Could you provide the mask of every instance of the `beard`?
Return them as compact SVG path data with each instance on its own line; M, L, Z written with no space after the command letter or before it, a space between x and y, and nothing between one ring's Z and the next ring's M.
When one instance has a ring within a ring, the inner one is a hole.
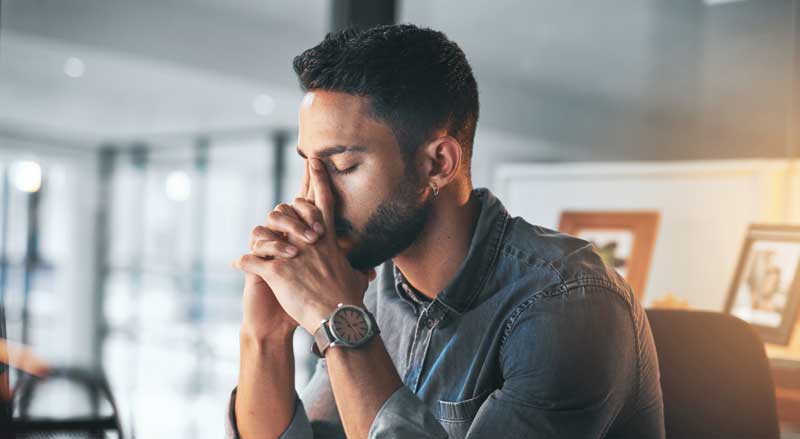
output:
M381 202L375 211L368 219L362 231L356 232L351 222L336 214L336 234L352 233L356 237L354 246L348 251L347 259L356 270L364 270L376 267L411 246L421 234L432 209L431 198L427 197L424 201L419 201L420 190L424 185L411 168L407 168L405 176L393 189L387 198Z

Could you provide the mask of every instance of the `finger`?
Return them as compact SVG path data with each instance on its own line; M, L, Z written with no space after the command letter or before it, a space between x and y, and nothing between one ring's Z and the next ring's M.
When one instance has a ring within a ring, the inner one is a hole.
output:
M252 254L260 257L269 259L272 258L280 258L289 259L297 255L298 251L297 247L287 243L279 241L272 241L262 240L256 242L252 250Z
M234 268L241 270L247 273L253 274L263 278L268 274L268 265L265 263L270 262L263 258L250 254L244 254L234 260L231 264Z
M319 234L313 230L294 214L289 214L277 209L272 211L268 214L265 226L273 232L278 232L285 233L289 242L297 247L302 243L313 243L319 238Z
M251 273L245 272L245 288L251 288L260 284L265 283L263 279L259 276ZM232 261L231 265L234 266L234 264Z
M253 228L250 233L250 238L248 244L248 248L252 250L253 247L257 241L262 240L284 241L284 238L273 232L264 226L258 225Z
M311 201L303 198L296 198L294 203L290 205L282 203L275 208L277 210L300 222L315 233L309 235L306 231L303 238L311 239L310 243L315 242L324 232L324 228L322 225L322 218L321 213ZM297 202L306 204L299 211L295 206Z
M306 160L305 174L306 182L306 193L302 195L306 200L313 202L314 200L314 194L313 185L311 182L311 167L310 160Z
M329 176L322 161L318 159L311 159L311 182L314 192L314 204L318 207L322 214L326 233L331 236L335 236L335 227L333 215L333 197L331 189Z
M309 167L308 160L304 160L304 171L303 176L301 180L301 185L299 193L298 192L297 197L308 197L309 188L310 186L310 182Z
M305 197L307 200L313 203L313 202L315 198L315 194L314 190L313 185L310 184L308 190L308 191Z
M280 203L273 208L273 211L278 211L285 215L286 215L297 220L301 220L297 213L292 206L286 203ZM269 212L268 215L269 217Z
M300 218L310 227L320 235L324 234L325 230L323 224L323 220L321 212L312 202L304 198L296 198L292 204L292 206Z

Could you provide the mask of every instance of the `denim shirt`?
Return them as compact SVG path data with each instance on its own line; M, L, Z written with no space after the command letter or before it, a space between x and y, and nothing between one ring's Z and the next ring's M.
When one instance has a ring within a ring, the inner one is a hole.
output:
M384 402L371 427L368 438L664 438L663 405L657 356L647 317L629 285L612 269L606 266L588 241L511 218L501 203L488 189L478 188L471 194L480 200L481 210L467 255L450 284L432 300L421 299L390 260L384 263L365 293L364 304L374 314L381 330L381 337L404 384ZM345 438L324 360L320 359L309 383L295 399L294 417L281 439ZM226 438L238 438L234 414L235 388L228 403Z

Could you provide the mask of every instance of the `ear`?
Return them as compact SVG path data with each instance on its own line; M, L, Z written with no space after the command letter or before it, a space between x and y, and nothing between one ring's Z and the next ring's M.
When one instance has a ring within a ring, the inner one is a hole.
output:
M463 149L459 142L454 138L444 134L439 136L421 148L422 170L429 183L435 183L438 188L442 189L457 177L461 168Z

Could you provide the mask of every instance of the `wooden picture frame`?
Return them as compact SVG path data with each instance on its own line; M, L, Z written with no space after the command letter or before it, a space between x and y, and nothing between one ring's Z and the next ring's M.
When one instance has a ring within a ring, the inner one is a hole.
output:
M783 345L788 344L794 329L800 304L800 225L751 224L748 228L725 305L725 312L743 319L752 325L765 342Z
M561 213L559 230L563 232L592 242L607 264L616 269L628 283L640 300L644 297L647 278L657 235L660 218L660 213L656 211L583 211L567 210ZM598 242L604 239L609 242Z

